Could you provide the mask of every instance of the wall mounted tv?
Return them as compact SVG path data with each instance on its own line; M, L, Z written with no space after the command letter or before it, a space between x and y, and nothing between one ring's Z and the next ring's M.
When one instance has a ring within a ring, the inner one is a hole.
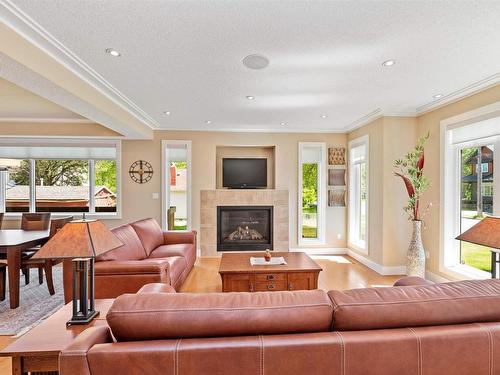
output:
M267 188L267 158L223 158L222 162L223 166L223 187L234 189L248 189Z

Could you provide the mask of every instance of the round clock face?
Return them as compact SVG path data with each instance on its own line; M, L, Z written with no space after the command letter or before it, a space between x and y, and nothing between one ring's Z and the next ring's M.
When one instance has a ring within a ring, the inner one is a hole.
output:
M131 165L129 170L129 174L132 180L138 183L142 184L148 182L152 178L153 174L153 169L150 163L146 161L142 160L138 160Z

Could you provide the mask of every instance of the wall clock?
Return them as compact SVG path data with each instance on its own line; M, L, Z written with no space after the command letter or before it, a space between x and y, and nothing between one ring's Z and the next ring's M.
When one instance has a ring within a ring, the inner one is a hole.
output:
M152 178L153 174L153 169L150 163L143 160L139 160L131 164L129 171L129 174L132 180L138 183L142 184L148 182Z

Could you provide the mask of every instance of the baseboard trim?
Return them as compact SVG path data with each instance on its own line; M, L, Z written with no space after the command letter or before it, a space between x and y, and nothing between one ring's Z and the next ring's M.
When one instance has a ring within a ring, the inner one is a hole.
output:
M308 247L310 248L290 248L289 251L292 252L304 252L309 255L346 255L349 249L345 248L314 248Z
M383 266L357 253L350 249L347 249L347 254L361 263L379 274L384 276L393 275L406 275L406 266Z

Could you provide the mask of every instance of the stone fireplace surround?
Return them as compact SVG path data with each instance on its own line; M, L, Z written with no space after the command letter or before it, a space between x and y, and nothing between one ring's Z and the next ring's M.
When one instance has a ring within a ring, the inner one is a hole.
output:
M260 189L244 190L236 189L220 189L216 190L202 190L200 193L201 209L200 216L200 247L202 256L216 256L222 253L217 251L217 206L273 206L274 215L273 224L273 247L274 251L289 251L289 194L288 190Z

